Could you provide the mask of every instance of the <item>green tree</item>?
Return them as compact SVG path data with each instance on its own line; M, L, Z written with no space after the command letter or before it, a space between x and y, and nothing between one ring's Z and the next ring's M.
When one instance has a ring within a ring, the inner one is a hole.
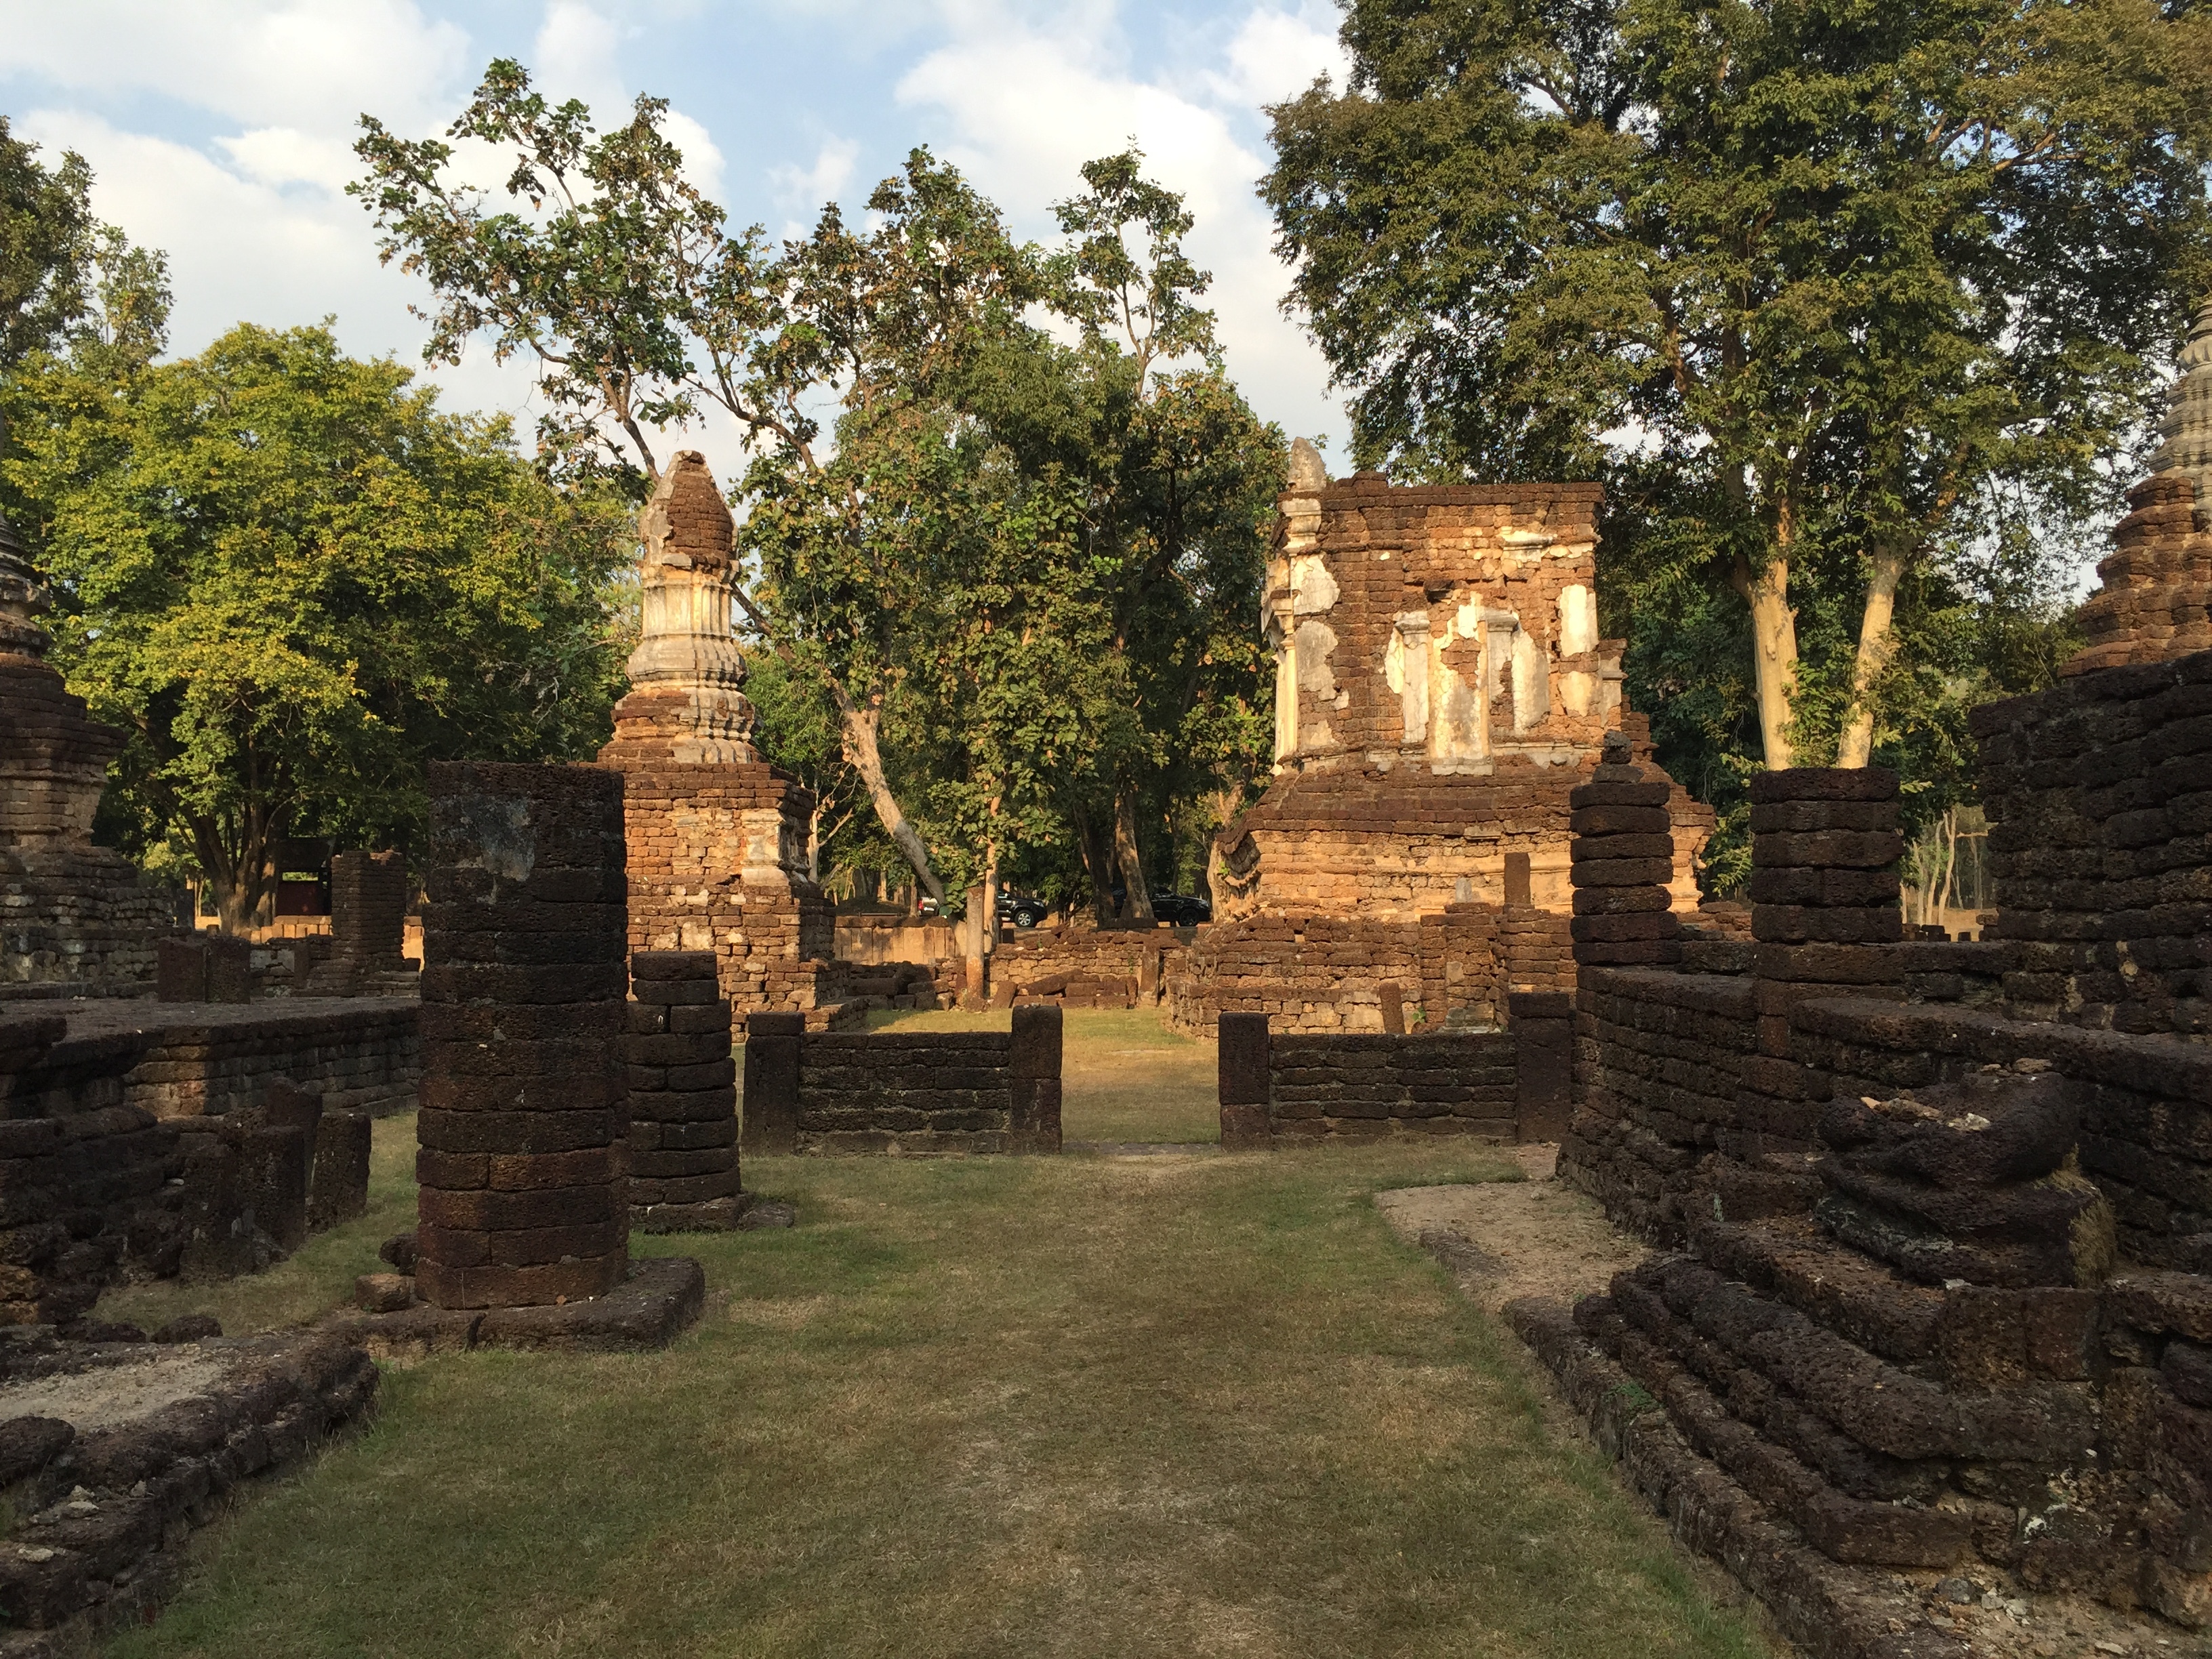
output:
M1180 257L1181 204L1137 177L1133 155L1103 164L1060 261L1010 237L994 205L924 149L872 192L864 227L828 207L810 235L772 253L757 229L726 236L721 211L684 181L659 100L641 99L627 126L599 135L580 103L550 107L516 64L498 61L449 137L489 140L517 154L503 212L456 181L449 144L403 141L369 119L357 149L371 173L356 189L378 216L386 254L428 277L440 297L428 354L450 358L482 331L500 355L533 354L551 409L540 428L541 454L553 469L614 474L635 489L657 471L653 431L721 410L751 439L751 462L732 490L755 580L739 601L753 626L795 672L817 679L837 707L842 756L866 792L883 833L941 902L946 882L991 877L1003 854L1060 835L1071 811L1103 804L1111 821L1127 780L1190 763L1175 738L1236 656L1206 662L1210 629L1135 626L1161 582L1250 616L1260 551L1249 473L1198 447L1233 435L1237 465L1272 442L1218 373L1167 396L1158 364L1208 349L1212 319L1187 302L1203 283ZM1206 540L1214 518L1239 524L1238 570L1224 573ZM1080 319L1082 346L1058 344L1031 318L1041 308ZM1218 749L1233 724L1212 709L1190 729ZM1142 264L1121 251L1131 224L1152 234ZM1234 477L1237 503L1185 499ZM1152 671L1192 659L1174 684Z
M395 363L348 360L322 327L278 332L241 325L198 357L158 366L33 358L7 397L18 451L4 468L31 539L57 591L55 660L96 714L131 733L108 794L132 851L173 842L210 882L226 926L249 923L267 897L272 840L308 827L374 844L411 841L423 819L423 762L441 756L526 760L589 755L607 733L621 659L607 611L610 575L626 563L628 513L599 497L556 491L513 454L505 422L444 415Z
M1990 531L2076 525L2106 505L2192 304L2212 275L2201 167L2212 129L2205 18L2152 0L1350 0L1344 34L1354 70L1343 93L1322 83L1273 112L1279 161L1265 182L1302 306L1352 403L1356 456L1431 477L1588 476L1605 470L1623 431L1648 445L1634 520L1656 527L1655 566L1738 594L1764 763L1825 754L1859 765L1882 740L1884 694L1909 695L1915 676L1893 674L1896 604ZM1800 673L1800 617L1820 623L1824 659Z

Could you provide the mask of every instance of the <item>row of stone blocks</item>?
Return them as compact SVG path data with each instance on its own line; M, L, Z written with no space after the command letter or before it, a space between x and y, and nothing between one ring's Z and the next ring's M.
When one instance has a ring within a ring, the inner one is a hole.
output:
M1054 1153L1061 1148L1062 1009L1053 1004L1016 1004L1009 1032L936 1033L807 1032L799 1013L762 1012L748 1015L744 1055L744 1147L756 1152Z
M1632 761L1626 733L1611 732L1591 779L1570 792L1571 881L1574 890L1571 932L1576 963L1588 966L1671 964L1680 960L1680 927L1672 911L1668 885L1673 876L1672 817L1668 805L1670 787L1664 780L1650 780Z

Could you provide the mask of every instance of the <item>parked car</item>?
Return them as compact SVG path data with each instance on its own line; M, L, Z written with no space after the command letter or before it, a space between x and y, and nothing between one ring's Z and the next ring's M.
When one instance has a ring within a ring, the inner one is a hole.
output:
M1169 893L1152 896L1152 907L1156 919L1178 926L1192 926L1211 921L1211 902L1206 896Z
M1049 913L1051 907L1044 901L1035 896L1001 890L998 896L997 906L998 921L1001 926L1010 923L1019 929L1035 928Z

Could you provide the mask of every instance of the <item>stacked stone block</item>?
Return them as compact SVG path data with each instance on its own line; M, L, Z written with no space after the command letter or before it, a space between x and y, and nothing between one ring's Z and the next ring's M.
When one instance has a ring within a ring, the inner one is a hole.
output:
M2016 955L2004 977L2006 998L2015 1014L2089 1026L2212 1041L2212 651L2172 661L2112 669L1973 711L1983 797L1990 822L1987 857L2001 908L1984 939L2008 944Z
M629 1121L627 1160L631 1226L647 1231L719 1231L735 1226L739 1204L738 1128L730 1005L719 993L716 957L712 951L641 952L631 958L632 993L625 1046Z
M531 1305L598 1297L623 1280L627 1263L628 1213L620 1161L626 1121L623 1033L628 984L622 777L605 769L438 763L431 769L431 860L424 932L417 1288L426 1299L445 1309Z
M2062 671L2070 677L2123 665L2151 663L2212 649L2212 535L2197 527L2197 483L2186 472L2159 472L2127 492L2130 511L2114 530L2115 550L2097 566L2101 587L2083 604L2081 617L2086 646Z
M1668 803L1672 784L1647 779L1643 769L1630 762L1626 741L1617 733L1608 738L1602 763L1570 795L1574 911L1571 929L1577 966L1668 965L1680 960L1679 931L1668 885L1673 875L1673 844Z

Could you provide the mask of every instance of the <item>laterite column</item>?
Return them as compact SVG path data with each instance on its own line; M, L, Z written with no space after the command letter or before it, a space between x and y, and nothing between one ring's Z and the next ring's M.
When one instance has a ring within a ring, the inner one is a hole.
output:
M483 1308L573 1302L611 1291L626 1274L628 1218L620 1160L626 1116L623 1042L628 972L622 777L595 768L437 763L430 768L431 838L422 981L417 1291L441 1308Z
M639 952L631 958L632 990L627 1038L629 1128L628 1142L629 1205L631 1224L647 1231L726 1231L736 1225L739 1188L738 1127L730 1005L721 995L714 951Z

